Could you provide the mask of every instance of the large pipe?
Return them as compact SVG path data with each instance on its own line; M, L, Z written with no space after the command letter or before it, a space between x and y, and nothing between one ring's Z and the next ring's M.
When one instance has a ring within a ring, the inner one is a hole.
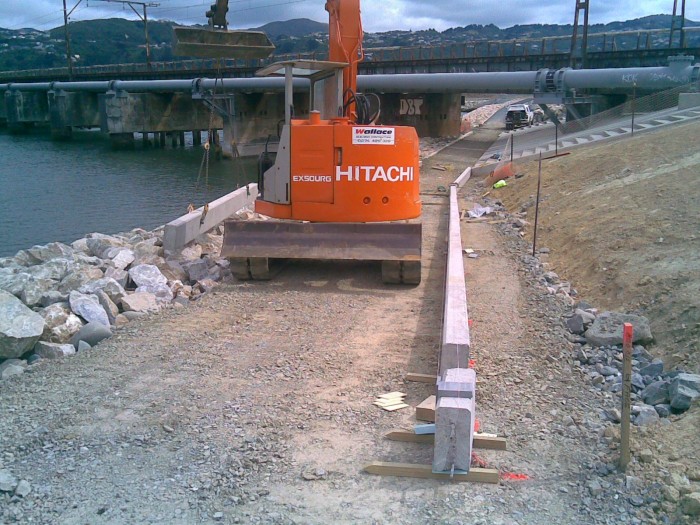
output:
M700 66L676 66L667 67L573 70L569 69L513 72L403 74L362 75L358 77L358 89L385 92L450 93L473 92L512 92L519 93L536 91L538 87L544 92L544 86L536 86L536 80L554 76L561 79L565 89L587 89L632 90L633 84L638 89L660 90L700 81ZM226 92L241 91L282 91L284 87L284 78L268 77L264 78L209 79L165 80L139 81L83 82L21 83L0 84L0 91L14 90L25 91L47 91L51 89L60 89L66 91L95 91L120 90L135 92L188 92L219 89ZM309 84L307 79L296 78L293 83L296 90L308 89Z

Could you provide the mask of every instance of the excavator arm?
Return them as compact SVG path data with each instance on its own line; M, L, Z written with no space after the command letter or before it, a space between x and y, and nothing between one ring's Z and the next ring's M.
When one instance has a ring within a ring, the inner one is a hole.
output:
M227 30L228 27L226 15L228 11L228 0L217 0L216 4L212 4L209 11L205 12L211 28Z

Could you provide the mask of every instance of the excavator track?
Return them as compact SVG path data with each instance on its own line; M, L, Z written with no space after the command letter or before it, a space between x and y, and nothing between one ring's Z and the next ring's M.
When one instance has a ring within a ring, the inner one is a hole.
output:
M382 261L382 281L387 284L413 284L418 285L421 281L421 265L420 261Z

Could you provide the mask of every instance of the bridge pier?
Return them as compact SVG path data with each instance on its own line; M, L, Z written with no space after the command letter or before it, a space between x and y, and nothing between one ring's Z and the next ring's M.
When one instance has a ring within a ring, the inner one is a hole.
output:
M448 94L437 93L419 94L394 94L384 93L382 97L382 123L390 125L403 125L415 127L419 137L437 137L456 136L460 135L461 115L461 95L452 93Z
M160 133L159 142L161 147L165 147L165 134L171 134L171 144L173 148L184 144L184 132L194 129L209 129L210 111L201 100L193 100L190 94L176 93L129 93L122 91L109 91L100 97L100 118L102 131L111 135L132 134L136 132L149 133ZM223 125L222 118L215 113L212 120L213 127L220 129ZM122 144L122 138L115 138L112 144Z
M22 132L36 124L43 124L49 122L49 111L47 99L45 92L35 91L28 91L24 92L16 90L8 90L5 94L5 106L8 129L12 132Z
M52 138L59 140L70 139L73 127L99 127L100 121L98 94L89 92L68 92L60 90L52 90L47 93L49 120Z

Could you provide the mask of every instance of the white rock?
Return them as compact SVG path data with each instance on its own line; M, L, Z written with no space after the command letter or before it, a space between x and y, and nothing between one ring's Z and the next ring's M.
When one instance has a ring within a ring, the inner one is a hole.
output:
M115 268L123 270L129 266L135 259L135 255L133 251L129 249L125 248L120 248L115 255L109 255Z
M137 286L151 286L161 284L167 284L167 279L161 272L156 265L142 264L131 268L128 272L131 278Z
M125 312L155 312L160 310L160 306L158 305L157 298L154 294L147 292L137 292L127 295L123 298L121 304Z
M89 322L93 321L109 326L110 324L108 316L105 310L100 304L98 299L95 295L89 294L84 294L76 291L72 291L69 296L69 300L70 306L73 312Z
M35 353L45 359L56 359L76 354L75 346L68 344L60 344L41 341L35 344L34 351Z
M15 490L15 495L24 498L28 496L31 492L32 488L28 481L22 479L18 484Z
M44 319L38 314L26 307L19 299L4 291L0 291L0 358L15 358L30 350L39 339L44 329Z

